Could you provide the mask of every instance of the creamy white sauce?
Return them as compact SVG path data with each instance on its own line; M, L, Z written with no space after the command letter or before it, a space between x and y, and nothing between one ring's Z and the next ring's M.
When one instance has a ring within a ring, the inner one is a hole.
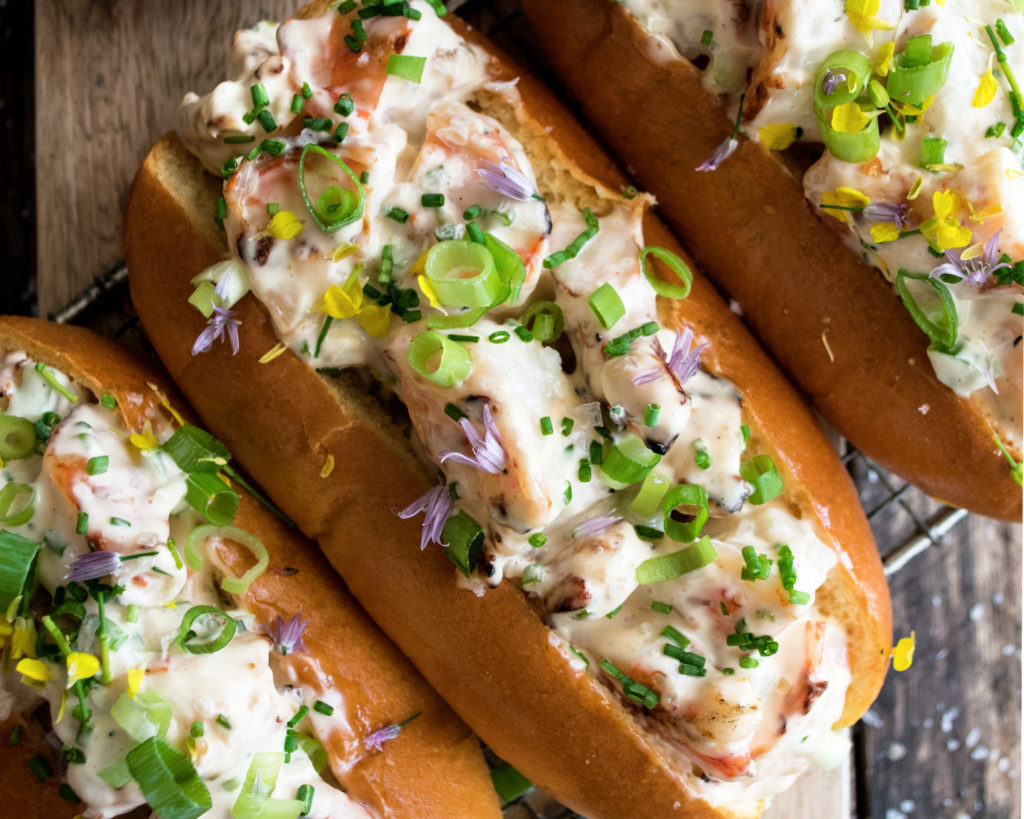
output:
M97 819L125 814L146 802L132 779L115 788L100 776L137 744L110 714L115 701L130 691L130 677L139 675L136 692L159 696L172 712L164 741L188 755L212 797L211 817L229 817L255 753L283 751L287 724L301 705L313 706L317 692L275 682L276 651L248 612L225 603L214 568L216 558L202 543L203 569L194 573L178 562L191 531L202 521L185 502L185 476L169 456L159 449L141 450L133 444L115 409L104 408L56 369L48 372L77 399L73 404L44 380L24 353L11 353L0 368L0 410L31 420L50 412L62 416L41 453L6 462L0 476L0 487L16 480L33 488L34 512L28 521L5 530L41 542L36 570L41 586L52 595L65 586L75 560L97 548L126 557L106 580L124 589L105 603L104 612L110 635L109 684L95 684L85 698L93 713L91 730L83 731L72 710L79 700L69 687L63 663L45 663L50 679L39 689L24 684L16 672L0 676L0 701L25 710L43 698L48 700L56 734L64 744L80 749L86 760L67 766L67 782L84 803L84 815ZM311 817L369 817L367 810L321 778L301 749L282 768L270 797L293 800L301 785L315 786ZM239 623L235 637L221 650L205 654L186 654L175 643L184 615L195 604L220 608ZM71 650L100 657L98 604L91 596L84 601L85 616ZM0 648L13 669L19 658L0 639ZM153 432L160 441L170 436L172 429L160 424ZM192 724L203 723L203 737L189 741ZM314 733L325 737L328 728L320 724ZM300 732L310 732L310 720L299 725Z
M295 54L295 43L320 44L341 16L279 27L276 44L266 39L233 58L235 83L246 89L262 66L244 54L260 53L269 64L287 63L291 87L310 82L313 102L345 90L368 103L340 147L327 146L357 173L368 170L364 217L328 235L314 224L296 185L298 148L309 135L290 141L281 159L246 162L226 185L228 246L239 249L254 292L268 307L281 340L317 368L366 367L406 403L421 450L457 496L456 506L481 524L485 539L476 573L461 582L481 594L504 579L539 599L555 635L576 668L586 656L591 672L621 696L621 689L597 668L605 659L657 691L658 707L637 717L650 725L690 787L717 801L740 803L770 793L804 767L812 754L793 749L806 736L811 749L826 737L842 709L848 682L844 634L816 611L814 597L836 560L808 522L798 520L778 502L759 507L744 504L752 488L738 474L746 454L741 397L733 384L700 371L683 382L666 365L676 334L655 327L638 336L621 357L606 354L606 345L657 320L656 297L640 269L642 203L598 192L598 230L573 257L545 269L543 259L570 246L588 226L576 204L528 196L552 172L532 165L518 140L498 122L477 110L476 97L497 93L516 104L515 86L488 83L485 54L458 39L423 3L413 2L424 18L410 27L403 53L428 57L422 83L380 75L380 66L368 61L354 69L349 85L324 87L312 56ZM477 225L515 250L527 273L519 300L493 309L469 327L440 331L458 337L470 361L467 375L453 387L441 386L409 364L408 346L440 312L422 291L417 260L440 239L467 236L466 207L479 206ZM694 483L706 487L712 519L704 528L719 556L712 565L669 582L641 586L636 575L640 563L684 548L667 537L646 541L634 527L664 528L661 510L643 518L628 508L637 490L618 484L602 472L603 457L630 434L663 456L655 470L667 484ZM420 315L403 322L395 310L380 337L364 332L363 315L334 319L320 345L325 290L344 286L356 302L363 284L382 292L379 276L385 246L391 247L393 283L414 293ZM187 141L210 168L218 167L224 153L222 122L235 122L243 109L221 108L215 96L186 98L181 121ZM790 545L806 605L790 605L775 568L767 580L742 582L740 549L747 544L776 561L780 544ZM552 347L515 334L523 309L537 300L554 300L563 312L565 339ZM661 627L675 621L707 659L706 677L687 677L662 651ZM725 641L744 615L752 631L778 640L779 651L740 671L741 651ZM483 161L504 161L522 176L526 199L508 198L481 183ZM455 412L479 437L500 440L501 466L490 472L449 457L474 455ZM294 214L304 227L298 238L266 240L268 202ZM588 301L606 283L622 301L622 315L606 329ZM701 731L699 725L715 725L721 697L745 713L728 732ZM386 48L398 23L367 20L368 52ZM805 714L796 697L809 680L829 683ZM423 193L444 193L442 207L424 207ZM672 618L651 610L652 600L673 606ZM396 206L409 214L402 223L386 215ZM733 608L728 618L718 608L726 598ZM659 411L649 426L645 415L653 404ZM611 518L603 528L591 522L602 514ZM712 779L704 782L692 772L695 765Z
M843 162L826 150L804 176L805 195L815 207L839 187L853 188L876 202L909 203L909 229L933 217L932 193L955 190L965 201L956 217L973 232L969 245L984 244L999 232L998 250L1016 261L1024 258L1024 191L1020 144L1009 135L1014 120L1005 81L984 28L1001 18L1017 42L1003 48L1016 77L1024 79L1024 17L1006 0L950 0L907 11L902 0L881 0L877 17L891 27L874 29L868 39L852 23L841 0L766 0L746 3L727 0L624 0L625 7L654 34L670 38L680 54L690 59L709 54L712 61L703 74L705 84L716 92L729 94L734 112L741 91L762 104L745 123L746 134L757 140L762 127L789 123L802 129L802 139L821 140L812 104L813 83L823 61L836 50L849 49L864 53L876 65L887 45L901 51L910 37L930 33L934 45L945 42L954 44L949 77L932 102L902 139L895 128L883 131L878 157L862 164ZM1020 450L1022 372L1019 339L1024 331L1024 320L1009 311L1024 298L1019 284L993 288L960 281L949 286L962 327L955 354L928 354L939 380L963 396L971 396L995 423L1005 443ZM900 269L926 274L946 259L935 259L922 236L909 236L892 242L876 243L868 219L837 211L820 211L827 225L840 231L849 247L893 281ZM929 135L947 139L944 170L928 171L920 166L922 140ZM999 87L992 101L980 108L971 105L982 76L994 67ZM1002 137L986 137L987 129L1000 121L1007 127ZM710 49L699 41L705 29L715 34ZM975 308L979 298L988 303L982 312Z

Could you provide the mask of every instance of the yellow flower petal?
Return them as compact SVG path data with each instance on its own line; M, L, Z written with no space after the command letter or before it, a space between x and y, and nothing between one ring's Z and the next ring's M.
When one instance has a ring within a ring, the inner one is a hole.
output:
M932 201L935 216L943 220L955 214L954 208L958 204L956 194L949 190L942 190L933 192Z
M892 650L893 667L898 673L909 669L912 665L915 647L915 632L911 631L910 637L901 638Z
M970 229L961 225L958 221L950 219L941 221L936 232L935 240L940 250L944 251L949 249L963 247L969 244L972 236Z
M425 272L426 257L427 257L429 250L428 251L424 251L410 269L411 273L418 276Z
M153 391L160 401L162 406L166 409L180 426L183 426L185 422L181 415L172 407L167 397L156 384L147 381L147 386Z
M389 307L372 304L368 304L361 309L359 315L359 324L372 338L383 338L389 333L391 322L391 313Z
M417 278L418 284L421 290L428 299L431 306L435 308L440 308L440 303L432 284L426 276L421 274Z
M888 41L879 48L876 65L874 73L881 77L886 77L892 67L895 45L895 41Z
M907 194L906 199L910 201L916 200L920 194L923 187L924 180L922 176L918 176L912 184Z
M846 13L852 25L860 31L870 44L872 30L888 30L894 28L893 24L881 19L877 16L879 9L879 0L846 0L845 7Z
M23 658L16 665L16 671L22 675L23 681L27 684L37 683L44 684L50 680L52 676L51 667L46 663L40 660L32 658Z
M278 357L288 349L287 345L282 342L279 342L266 353L257 361L261 364L266 364Z
M320 478L326 478L334 471L335 461L333 454L327 454L324 464L320 472Z
M36 658L35 648L37 635L36 627L32 619L27 617L17 619L14 629L11 644L11 655L14 660L23 657Z
M63 720L66 711L67 697L66 691L61 693L60 701L57 715L54 721L55 724L59 724Z
M870 231L873 240L877 243L885 243L894 241L900 238L900 227L895 223L876 223L871 226Z
M831 127L838 132L847 133L858 133L864 129L871 119L854 100L833 108L831 120Z
M343 244L334 249L331 257L333 262L337 262L349 256L359 250L359 246L356 244Z
M351 318L358 313L362 300L362 290L357 290L354 297L337 285L332 285L325 293L321 303L314 309L318 312L324 312L336 319Z
M785 150L795 141L797 134L797 125L790 123L775 123L761 127L758 133L760 141L770 150Z
M266 229L266 233L277 239L286 240L290 240L295 238L302 233L303 226L294 213L285 210L281 210L273 215Z
M1014 181L1024 176L1024 172L1012 168L1008 168L1005 172L1006 178L1010 181Z
M138 692L145 674L145 666L129 669L127 676L127 689L129 696L133 698Z
M982 77L976 90L973 96L971 105L975 108L981 108L986 106L992 102L998 89L998 84L991 67L991 59L989 68Z
M67 688L72 687L77 681L87 679L96 675L100 669L100 661L93 655L83 652L71 652L66 658L66 663L68 674Z
M152 431L151 421L147 420L141 433L131 433L129 440L138 450L147 451L155 448L159 445L156 437Z

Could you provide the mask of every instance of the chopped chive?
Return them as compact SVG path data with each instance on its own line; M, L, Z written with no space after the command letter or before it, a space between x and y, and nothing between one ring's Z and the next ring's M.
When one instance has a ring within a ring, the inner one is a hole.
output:
M464 418L468 417L466 413L453 403L449 402L444 407L444 413L455 421L457 422Z
M277 129L277 124L270 110L264 109L257 116L257 120L263 128L265 132L270 133Z
M302 109L304 101L302 95L298 93L294 93L292 99L290 106L290 110L294 113L298 114Z
M313 710L325 716L331 716L334 712L334 707L322 701L318 700L313 704Z
M564 490L563 497L564 502L567 506L571 501L573 496L571 483L568 481L566 481L566 489Z
M446 201L443 193L425 193L421 195L421 203L423 207L442 207Z
M721 669L722 674L731 676L735 674L735 669L730 667L726 667Z
M749 426L745 424L743 424L740 429L744 443L745 444L749 442L750 436L751 434Z
M296 796L297 800L302 802L303 806L299 816L306 816L310 813L315 793L314 786L310 784L303 784L298 788Z
M998 122L987 128L985 136L988 138L994 138L1001 137L1005 130L1006 126L1005 122Z
M227 717L222 714L218 714L215 721L220 725L228 730L232 730L232 725L230 721Z
M658 404L652 403L648 403L645 409L643 424L648 427L653 427L657 425L660 414L661 408Z
M638 524L634 526L635 533L641 538L646 540L657 541L662 539L665 533L663 531L653 527Z
M64 800L74 804L80 804L81 800L71 787L65 783L58 788L58 795Z
M550 416L545 416L540 419L540 428L542 435L549 435L553 434L553 425Z
M75 530L77 534L83 535L87 534L89 517L88 513L79 512L77 516Z
M364 45L367 41L367 34L366 34L363 21L359 19L354 19L351 24L352 31L357 41Z
M517 325L514 329L515 334L524 342L529 342L533 340L533 336L529 329L522 325Z
M661 630L660 635L672 640L682 648L686 648L690 644L690 640L684 635L672 626L668 625Z
M303 82L301 90L301 94L304 99L310 99L313 95L313 91L307 82Z
M404 225L408 220L409 216L408 212L398 207L392 207L387 211L386 216L396 222Z
M455 341L466 343L475 343L479 342L480 338L479 336L456 334L448 334L447 337Z
M131 527L131 522L125 519L117 517L111 517L109 520L109 524L113 526L122 527Z
M1004 45L1008 46L1014 43L1015 39L1010 32L1003 19L999 18L996 22L996 30Z
M590 443L588 453L590 462L595 465L601 465L603 462L603 446L601 442L597 440L595 440Z
M19 744L24 732L24 726L20 725L16 725L12 730L9 737L9 745L15 746Z
M338 5L337 9L340 14L347 14L356 8L357 4L356 0L344 0Z
M53 776L53 771L46 759L40 755L37 755L28 761L28 767L36 779L41 783L46 781Z
M622 604L621 604L604 616L608 619L612 619L620 612L622 608Z
M664 614L670 614L673 610L673 605L659 601L652 601L651 605L651 609L656 612Z
M567 437L571 434L574 424L574 420L568 417L563 417L561 424L561 433L563 437Z
M634 199L639 193L639 191L634 185L629 185L624 187L622 193L623 197L628 200Z
M510 333L504 330L500 330L492 333L488 336L488 340L493 343L498 344L507 342L510 338Z
M288 722L287 725L290 728L295 728L305 717L308 713L309 707L305 705L302 705Z
M362 45L353 35L348 34L344 36L344 42L351 52L358 53L362 51Z
M355 107L353 99L349 93L342 93L338 98L334 106L334 111L342 116L348 117L354 111Z
M226 144L243 144L255 141L255 136L248 134L242 134L240 135L233 135L225 137L222 141Z
M720 601L720 609L721 613L725 616L729 616L730 612L728 605L724 601Z
M332 120L326 117L310 118L308 117L303 119L303 126L316 132L323 132L330 131L333 124Z
M582 483L586 483L590 481L592 477L592 469L589 460L585 459L580 459L578 467L578 480Z
M337 144L339 144L346 138L349 128L349 123L342 121L337 125L331 139Z
M937 165L942 165L945 160L945 151L948 143L945 139L933 136L927 136L922 140L921 159L920 163L921 167L928 168Z
M479 217L481 210L480 206L476 205L473 205L463 211L462 217L466 221L471 221Z
M255 107L264 107L270 104L270 100L265 87L262 83L257 83L249 87L252 101Z
M1020 302L1016 302L1011 309L1012 314L1017 315L1024 315L1024 303Z
M117 407L117 402L114 396L108 393L104 393L101 397L100 402L101 406L107 409L113 409Z
M713 32L709 29L707 29L702 32L700 43L706 47L710 47L712 43L713 37Z
M701 677L706 676L707 670L704 666L700 666L687 663L681 663L678 667L679 673L686 676L694 676Z
M97 475L105 473L108 469L109 463L109 457L105 455L103 456L98 456L88 459L86 469L88 475Z
M125 618L126 622L131 623L135 623L138 621L139 607L136 603L128 606Z
M759 666L759 662L756 658L752 657L742 657L739 661L740 667L746 669L755 668Z
M466 232L468 237L477 244L484 244L484 235L482 229L474 222L469 222L466 226Z
M541 548L546 544L547 540L546 536L542 533L538 532L532 535L528 538L528 542L532 548Z
M326 315L314 349L314 358L319 357L322 345L326 338L331 325L333 321L333 317L329 315Z
M205 732L205 727L203 721L196 721L191 724L189 734L190 732L190 737L195 738L203 737Z

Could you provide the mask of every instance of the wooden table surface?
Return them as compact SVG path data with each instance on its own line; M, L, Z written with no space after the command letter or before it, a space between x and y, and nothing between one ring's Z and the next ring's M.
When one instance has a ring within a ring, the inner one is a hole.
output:
M52 315L97 277L120 262L120 209L134 171L150 144L173 125L178 102L185 90L210 88L222 75L231 34L240 25L289 14L293 4L285 0L157 3L138 0L17 0L0 4L0 111L9 193L0 209L4 231L4 271L0 278L0 306L6 311ZM916 631L917 651L913 668L904 674L891 673L879 700L854 731L856 743L851 787L842 788L834 774L806 791L815 798L782 806L772 815L802 819L852 815L882 819L921 817L1020 817L1021 622L1021 527L970 517L891 578L897 637ZM513 0L467 0L464 13L485 29L500 20L497 37L507 49L531 55L526 27ZM911 489L871 520L881 547L893 546L915 530L906 507L925 517L939 507ZM853 468L868 511L890 495L879 474L859 460ZM852 809L844 801L852 790Z

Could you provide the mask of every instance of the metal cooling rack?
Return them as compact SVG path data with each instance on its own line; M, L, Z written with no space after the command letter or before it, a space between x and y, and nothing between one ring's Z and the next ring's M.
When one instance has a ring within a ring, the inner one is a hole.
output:
M967 516L967 511L946 506L930 498L907 482L887 472L842 439L837 439L843 462L853 478L880 552L887 577L900 572L909 562L929 548L941 545L945 535ZM128 297L128 272L123 262L100 276L65 306L50 316L51 321L83 325L155 356ZM578 819L577 815L536 788L504 806L504 819ZM488 752L488 761L494 766L498 759Z

